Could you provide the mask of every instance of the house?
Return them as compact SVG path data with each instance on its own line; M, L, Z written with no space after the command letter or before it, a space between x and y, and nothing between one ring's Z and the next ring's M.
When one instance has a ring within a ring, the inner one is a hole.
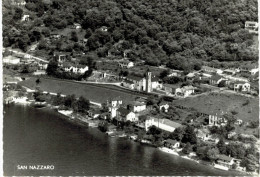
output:
M108 28L105 26L103 26L99 29L102 31L108 31Z
M138 119L135 115L135 113L130 110L126 109L127 108L119 107L121 108L117 109L116 114L116 119L119 121L128 121L128 120L132 122L137 122L138 120Z
M74 23L72 27L74 29L81 29L82 28L80 24L78 23Z
M162 84L160 83L159 82L159 78L155 76L154 75L151 79L152 90L153 89L161 89L162 88Z
M226 125L227 121L225 118L222 118L223 115L214 114L216 115L212 114L210 114L208 118L208 125L211 126L215 126Z
M54 52L54 56L60 64L61 63L62 63L69 60L70 58L70 53L68 52Z
M245 92L249 92L250 90L250 83L246 82L236 81L234 84L234 91L238 91L236 92L240 91Z
M227 134L228 139L229 139L235 136L236 134L236 132L232 131Z
M145 110L146 108L146 103L137 101L134 101L128 106L132 108L130 109L134 112L140 112Z
M107 105L109 109L110 115L111 119L112 118L116 117L117 113L116 112L118 108L119 110L119 108L122 104L122 99L118 98L116 98L110 101L107 101Z
M206 66L202 66L201 70L202 68L202 71L212 73L217 73L217 69L212 67Z
M223 72L223 74L232 75L236 74L236 70L230 69L225 69Z
M124 82L122 83L124 87L130 88L130 89L134 90L135 86L134 82L129 80L124 80Z
M218 85L223 79L220 75L216 74L214 75L211 76L213 77L210 77L209 83L212 85Z
M115 131L117 128L115 125L111 124L107 126L107 131Z
M181 88L177 88L175 92L176 96L187 97L194 93L196 88L197 87L194 87L190 85L191 86L185 86Z
M156 77L152 77L152 73L151 72L147 72L145 76L146 77L136 76L130 75L126 77L125 81L123 82L123 86L126 85L128 87L134 88L135 90L148 92L148 93L159 87L160 87L160 85L157 78ZM132 83L126 83L126 79L128 81L134 82Z
M38 64L38 68L41 70L46 70L48 66L48 64L39 62Z
M50 38L53 39L55 39L56 40L61 38L61 35L57 33L53 32L50 33Z
M224 155L219 155L218 159L216 160L216 164L220 165L227 168L227 169L231 169L233 164L234 164L234 158Z
M101 112L99 109L92 109L88 111L88 116L92 118L98 118L100 116Z
M148 131L150 126L156 126L156 127L169 132L173 132L176 128L183 126L181 124L174 122L168 119L161 119L150 117L145 120L145 130Z
M146 86L145 82L146 84L146 79L143 77L136 76L130 75L128 76L127 76L125 81L124 81L123 85L128 85L126 86L130 85L128 83L131 82L133 83L130 83L131 87L132 87L133 84L135 90L141 91L145 91L146 89L145 85ZM127 84L126 81L128 82Z
M101 112L100 117L101 119L105 119L105 120L110 118L110 113L106 112L102 113Z
M183 72L184 71L176 70L171 70L169 75L166 76L169 77L173 77L173 76L177 77L181 77Z
M19 58L14 57L10 55L8 56L3 58L3 64L8 64L15 65L20 63L21 61L21 59Z
M21 6L25 6L26 5L26 1L24 0L11 0L11 4L14 5Z
M167 95L175 95L176 91L177 88L178 90L179 86L179 85L165 84L163 86L165 91Z
M248 21L246 21L245 24L245 29L249 30L249 34L250 33L258 34L258 22Z
M29 21L30 19L30 15L23 15L21 19L21 21Z
M44 70L38 70L34 72L33 75L46 75L46 71Z
M249 72L252 74L250 75L254 75L259 72L259 69L257 68L253 68L255 69L251 69Z
M63 66L63 70L64 68L65 72L71 72L77 74L84 74L89 69L88 66L83 65L79 64L68 63L64 63Z
M130 68L134 66L134 63L130 61L121 61L117 64L122 68L126 68L126 69Z
M169 106L169 104L165 102L161 102L160 101L159 106L160 111L167 112L168 112Z
M180 142L176 141L177 140L168 139L164 141L164 146L171 149L175 149L180 147Z

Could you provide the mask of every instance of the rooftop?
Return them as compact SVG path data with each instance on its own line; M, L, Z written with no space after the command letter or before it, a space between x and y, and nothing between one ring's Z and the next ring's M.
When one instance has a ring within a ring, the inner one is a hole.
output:
M126 77L128 79L137 81L141 81L143 78L143 77L130 75Z
M121 107L116 111L120 112L121 116L127 116L131 111L125 108Z
M221 79L222 77L220 75L216 74L217 75L211 75L213 76L209 79L217 81Z
M176 89L181 87L178 85L168 84L164 84L164 88L165 87Z
M227 161L231 161L233 158L234 160L234 158L224 155L219 155L218 159L221 160Z
M170 139L168 139L164 141L166 142L173 145L177 143L178 141Z
M168 119L160 119L152 117L148 118L151 119L152 119L156 122L160 122L159 123L167 125L171 127L177 128L182 126L182 125L176 122L172 121Z

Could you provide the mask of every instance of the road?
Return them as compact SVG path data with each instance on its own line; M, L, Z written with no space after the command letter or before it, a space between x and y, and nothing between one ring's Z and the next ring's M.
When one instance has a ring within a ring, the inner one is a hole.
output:
M28 55L33 59L46 63L49 63L49 61L43 59L38 57L33 56L27 53L21 52L14 49L9 49L3 48L3 50L7 50L17 54L24 55Z

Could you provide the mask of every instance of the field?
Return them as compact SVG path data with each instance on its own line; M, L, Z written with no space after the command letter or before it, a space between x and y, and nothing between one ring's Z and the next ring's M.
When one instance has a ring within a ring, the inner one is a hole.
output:
M239 119L241 119L245 122L253 121L257 121L259 118L259 106L258 108L259 99L257 98L250 98L243 96L237 95L230 93L210 93L212 94L198 96L196 97L188 98L177 100L172 103L175 105L179 105L196 109L199 112L210 114L215 114L217 113L218 115L222 113L230 113L232 114Z
M107 86L98 85L90 84L77 83L72 81L65 81L53 79L45 79L41 78L39 83L36 87L36 78L30 78L30 79L23 81L19 83L20 85L25 86L31 89L36 89L37 86L39 86L40 90L50 92L59 93L67 95L70 95L75 94L76 98L82 96L91 101L97 102L99 103L103 103L110 99L112 99L120 96L120 97L123 101L123 103L128 103L134 100L136 96L142 96L137 93L126 91L123 89L111 85Z

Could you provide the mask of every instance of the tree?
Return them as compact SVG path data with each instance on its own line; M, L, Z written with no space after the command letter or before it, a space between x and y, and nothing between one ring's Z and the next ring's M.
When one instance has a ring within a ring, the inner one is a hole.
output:
M254 155L250 154L246 156L242 161L240 165L243 167L246 167L247 171L255 171L255 170L257 167L257 159Z
M209 148L207 152L206 151L206 156L210 161L214 161L218 158L219 154L219 152L218 148Z
M221 138L217 144L217 148L218 148L220 153L222 154L226 154L226 146L223 138Z
M160 74L159 78L160 77L162 79L168 76L169 72L169 70L163 70Z
M78 37L77 32L73 31L71 33L71 40L75 42L78 42Z
M192 147L190 143L188 142L184 147L182 150L183 153L186 154L190 154L192 151Z
M15 9L15 13L13 17L14 20L20 20L22 18L23 10L20 8L16 7Z
M47 75L53 75L51 76L56 75L57 69L58 69L58 65L57 61L51 60L48 65L46 71Z
M40 81L41 82L39 78L37 78L36 82L35 80L37 86L38 84L39 86Z
M182 127L179 127L175 129L174 132L171 133L169 137L169 138L179 141L181 141L184 135L185 131L186 130Z
M190 142L192 144L196 144L197 140L196 135L194 131L194 128L192 126L188 125L185 130L184 137L183 135L182 142L185 143Z
M71 102L75 102L74 103L73 109L79 112L83 112L84 114L88 109L89 111L90 105L90 104L89 100L88 100L81 96L78 100L75 100L72 96L71 98Z
M161 132L161 129L160 129L153 125L153 126L150 127L147 133L150 134L154 135L159 134L161 134L162 130Z
M73 103L76 101L75 95L67 95L65 98L64 105L67 107L72 108Z

